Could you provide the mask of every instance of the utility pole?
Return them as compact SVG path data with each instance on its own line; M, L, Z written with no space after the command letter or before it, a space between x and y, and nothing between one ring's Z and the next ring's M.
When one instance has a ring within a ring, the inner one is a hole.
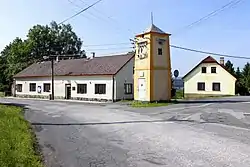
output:
M51 62L51 95L50 100L54 100L55 95L54 90L54 58L59 57L57 58L62 57L69 57L67 58L72 57L76 57L81 55L77 55L77 54L75 55L54 55L44 56L43 59L47 59L48 61L48 58Z
M54 100L54 57L51 57L51 81L52 85L51 88L52 92L51 95L51 99L49 100Z

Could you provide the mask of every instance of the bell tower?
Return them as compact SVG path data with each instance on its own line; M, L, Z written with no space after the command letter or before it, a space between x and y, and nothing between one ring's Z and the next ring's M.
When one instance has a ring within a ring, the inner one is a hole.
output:
M169 40L170 34L166 33L157 27L152 23L150 27L142 34L136 35L135 40L135 46L136 50L135 54L134 75L134 99L140 101L146 101L150 102L155 101L167 101L171 99L171 90L172 86L171 79L171 70L170 51L170 47Z

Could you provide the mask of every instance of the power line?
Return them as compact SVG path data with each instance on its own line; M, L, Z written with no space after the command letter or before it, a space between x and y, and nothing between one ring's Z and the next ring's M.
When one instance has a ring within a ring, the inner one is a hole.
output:
M183 29L187 29L192 27L197 24L201 23L201 22L206 20L216 15L221 12L222 12L226 9L231 8L235 6L241 2L243 0L234 0L230 1L230 2L215 10L201 18L194 22L193 22L190 24L184 27Z
M174 48L183 50L188 51L199 53L210 55L220 56L232 58L245 59L250 59L250 57L239 56L235 56L231 55L223 54L211 52L199 50L189 48L173 45L171 45L169 46Z
M94 51L107 50L114 50L127 49L131 49L134 47L122 47L118 48L107 48L93 49L86 49L87 53L89 51Z
M81 45L84 47L90 47L103 46L111 46L124 45L129 45L130 44L131 46L131 43L125 42L123 43L116 43L102 44L98 44L94 45L96 44L90 45Z
M68 18L59 23L58 25L62 24L67 21L77 16L83 12L94 6L103 0L100 0L96 1L96 2L81 10L75 14Z
M103 12L100 12L102 11L95 9L97 8L93 8L96 12L100 13L102 16L105 15L106 15L107 18L114 23L118 25L120 25L120 23L118 21L111 17L107 15ZM127 28L124 28L131 33L135 34L131 29ZM89 4L85 2L82 0L78 0L84 4L88 5ZM120 26L123 27L125 26Z

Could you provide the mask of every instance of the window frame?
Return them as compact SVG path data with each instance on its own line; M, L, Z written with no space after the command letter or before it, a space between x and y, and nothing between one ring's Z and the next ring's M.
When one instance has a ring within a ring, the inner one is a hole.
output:
M201 73L203 73L203 74L207 73L207 67L201 67ZM205 72L203 71L205 68Z
M43 83L43 92L50 92L51 88L51 84L49 83ZM47 88L45 87L49 85L49 90L44 89Z
M77 94L87 94L87 84L85 83L81 83L83 84L77 84ZM84 87L81 87L82 86Z
M206 86L205 82L197 82L197 90L200 91L205 91L205 84ZM202 90L199 86L200 84L204 85L204 88Z
M124 93L127 94L132 94L133 92L133 84L131 83L124 83Z
M29 83L29 92L36 92L37 89L36 88L37 84L35 83ZM31 86L33 85L35 89L34 90L30 89L33 88Z
M162 48L158 48L157 52L159 56L163 55L163 49Z
M214 91L218 91L216 92L221 91L221 83L219 82L213 82L212 85L212 90ZM215 88L215 84L216 84L220 85L217 87L220 89L216 90Z
M213 74L217 73L217 68L215 67L211 67L211 73L213 73ZM215 71L213 71L214 68Z
M95 84L95 94L106 94L106 84ZM103 90L102 91L102 89L103 89Z
M17 84L16 87L16 91L18 92L22 92L22 90L23 84ZM21 89L19 89L20 87L21 85Z

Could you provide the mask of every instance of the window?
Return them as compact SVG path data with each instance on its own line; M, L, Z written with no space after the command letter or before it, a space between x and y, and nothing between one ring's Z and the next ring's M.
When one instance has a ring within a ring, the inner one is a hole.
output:
M198 82L197 85L197 90L201 91L205 91L205 83L203 82Z
M216 67L211 67L211 73L216 73Z
M87 84L77 84L77 94L86 94L87 92Z
M95 94L106 94L106 84L95 84Z
M16 88L17 92L22 92L22 84L17 84Z
M206 73L206 67L202 67L202 73Z
M43 86L43 91L46 92L50 92L50 83L44 83Z
M213 83L212 86L213 91L220 91L220 83Z
M124 84L125 94L132 94L133 86L131 83L126 83Z
M162 55L163 53L162 52L162 48L158 48L158 55Z
M29 87L30 92L35 92L36 90L36 83L31 83L30 82Z

